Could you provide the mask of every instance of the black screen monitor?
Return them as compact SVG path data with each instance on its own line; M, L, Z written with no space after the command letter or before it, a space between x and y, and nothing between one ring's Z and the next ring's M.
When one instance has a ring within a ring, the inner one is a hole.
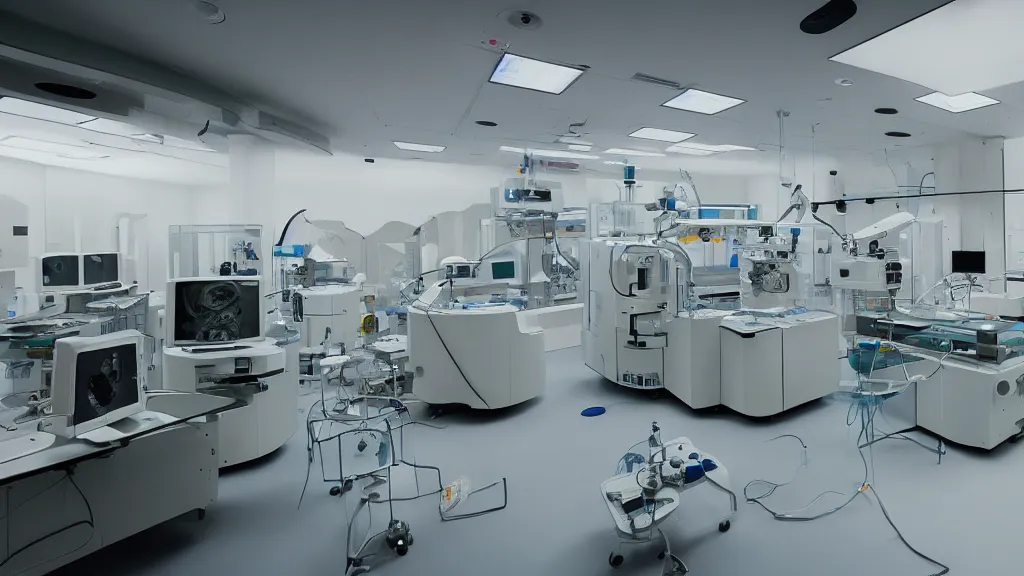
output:
M81 352L77 355L77 361L75 371L75 391L73 423L76 426L139 402L138 365L138 353L135 344L127 344L119 346Z
M496 280L503 279L511 279L515 278L515 261L499 261L497 262L492 262L491 266L492 272L492 278Z
M259 281L226 279L220 280L177 281L174 286L173 327L173 341L179 345L186 343L198 344L262 339L261 302L262 295Z
M951 273L978 274L985 274L986 270L985 265L985 251L952 251L951 256Z
M119 266L117 253L98 253L96 254L87 254L83 256L83 266L84 284L87 285L104 284L119 281Z
M55 287L78 286L80 282L79 269L79 254L46 256L41 258L41 263L42 283L44 287Z

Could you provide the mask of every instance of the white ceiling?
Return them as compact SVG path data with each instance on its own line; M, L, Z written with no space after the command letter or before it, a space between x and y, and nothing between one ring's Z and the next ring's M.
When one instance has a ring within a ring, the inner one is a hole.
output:
M973 135L1024 136L1024 86L1019 84L985 92L1003 104L956 115L913 101L932 90L904 81L829 61L829 57L940 6L948 0L859 0L857 16L833 31L817 37L801 33L798 23L825 0L650 0L633 4L603 0L431 0L219 0L227 21L219 25L206 25L186 0L51 0L44 2L0 0L0 8L56 29L127 52L196 77L263 108L306 121L331 135L335 149L360 155L512 165L520 159L514 154L496 152L499 145L566 148L551 143L574 122L588 121L582 131L598 152L610 147L664 150L668 145L629 138L627 134L645 126L698 133L692 142L760 146L766 152L735 152L704 158L671 155L666 159L643 159L643 165L721 172L769 173L777 167L778 109L788 110L786 146L835 154L929 145ZM486 44L492 37L522 56L591 67L560 96L487 83L500 54ZM628 80L636 71L748 101L713 117L660 107L679 91ZM504 20L508 10L530 10L542 16L544 26L531 32L514 28ZM406 152L393 147L392 140L448 146L442 154ZM620 168L602 164L621 157L604 157L587 165L613 174ZM896 140L883 134L891 130L910 132L912 138ZM876 115L875 107L897 107L897 116ZM498 122L494 129L474 125L475 119ZM843 76L855 84L844 89L833 81Z

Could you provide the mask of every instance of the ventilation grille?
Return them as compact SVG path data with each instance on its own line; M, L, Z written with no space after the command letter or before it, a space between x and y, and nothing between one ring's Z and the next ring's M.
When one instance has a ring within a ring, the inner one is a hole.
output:
M662 87L676 89L676 90L681 89L681 86L676 82L641 73L635 73L631 79L635 81L656 85Z
M542 166L546 169L554 171L564 171L577 172L579 169L579 164L574 162L558 161L547 161L545 160L540 162Z

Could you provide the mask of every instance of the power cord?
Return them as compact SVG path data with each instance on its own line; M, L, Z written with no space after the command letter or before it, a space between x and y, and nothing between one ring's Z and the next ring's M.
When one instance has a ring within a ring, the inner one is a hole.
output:
M83 525L88 525L92 531L92 536L95 536L94 514L88 499L75 480L73 468L68 468L62 481L66 478L79 494L88 511L88 520L80 520L46 534L19 548L5 558L0 564L0 568L27 550L48 539ZM83 544L72 550L54 558L40 562L37 566L77 552L89 544L93 540L91 535ZM46 488L43 492L47 491L57 485L59 481Z
M872 484L868 482L869 469L867 461L862 448L858 448L858 453L861 458L864 468L864 478L858 490L840 505L820 513L808 516L800 516L796 514L810 508L828 494L842 494L834 491L827 491L820 494L806 506L796 510L785 512L777 512L768 507L763 501L770 496L779 488L791 483L799 473L799 467L792 481L781 483L775 483L770 481L757 479L751 481L744 488L743 493L747 502L756 504L772 515L773 519L784 521L795 521L808 522L830 515L846 507L859 495L864 494L870 490L877 500L886 520L893 529L905 547L917 556L933 565L940 567L940 571L929 574L928 576L942 576L949 573L949 567L913 547L906 539L894 523ZM803 449L801 468L806 466L807 446L799 436L787 434L768 440L770 442L785 437L791 437L799 441ZM749 488L755 484L763 484L769 487L768 491L758 496L749 496Z

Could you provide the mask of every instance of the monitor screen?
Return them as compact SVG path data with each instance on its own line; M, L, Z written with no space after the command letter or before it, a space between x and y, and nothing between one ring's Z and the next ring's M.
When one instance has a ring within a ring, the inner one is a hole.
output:
M174 342L206 343L227 342L261 337L261 293L259 281L251 280L224 279L214 280L181 281L174 284Z
M503 279L510 279L515 278L515 261L502 261L500 262L492 262L491 264L492 278L496 280Z
M102 284L119 281L118 253L103 253L101 254L87 254L83 256L83 263L84 285Z
M41 258L42 276L42 283L44 287L53 287L76 286L80 286L79 267L79 254L47 256Z
M76 356L73 425L78 425L95 419L121 408L133 405L139 402L138 367L138 352L135 344L125 344L117 346L80 352Z
M985 251L952 251L951 256L951 273L985 274Z

